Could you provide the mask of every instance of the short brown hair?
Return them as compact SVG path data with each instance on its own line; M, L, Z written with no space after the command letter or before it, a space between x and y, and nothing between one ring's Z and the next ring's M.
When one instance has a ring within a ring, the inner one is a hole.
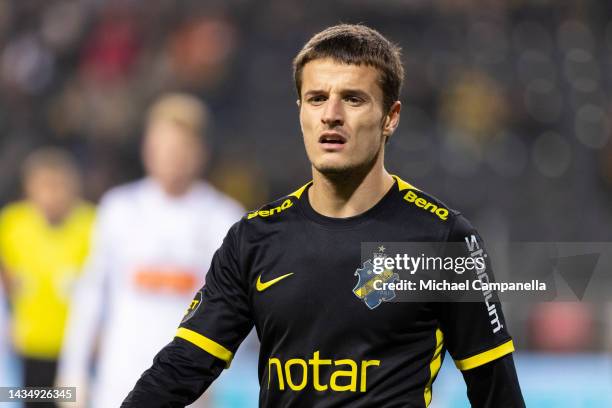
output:
M302 71L304 66L309 62L316 59L329 58L347 64L359 65L364 64L375 68L380 72L379 81L383 94L383 107L387 113L393 103L399 99L404 73L401 61L401 49L392 43L376 30L361 24L340 24L326 29L313 36L304 46L293 61L294 80L298 96L301 100Z

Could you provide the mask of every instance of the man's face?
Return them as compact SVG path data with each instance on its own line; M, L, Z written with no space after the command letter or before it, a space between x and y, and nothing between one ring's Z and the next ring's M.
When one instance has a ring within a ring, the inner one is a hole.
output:
M145 166L149 175L158 182L169 195L179 195L185 192L198 177L204 163L204 152L203 147L197 136L193 135L180 126L170 121L158 120L149 125L145 139L143 155Z
M375 67L344 64L327 58L310 61L303 68L300 107L300 120L306 151L312 166L321 174L341 174L370 165L378 158L385 141L385 137L391 135L399 119L399 102L396 102L397 118L392 119L383 112L383 93L378 81L379 73Z
M76 175L65 169L40 167L31 171L25 178L25 191L28 198L45 216L50 223L54 224L61 221L69 212L79 198L78 191L78 180Z

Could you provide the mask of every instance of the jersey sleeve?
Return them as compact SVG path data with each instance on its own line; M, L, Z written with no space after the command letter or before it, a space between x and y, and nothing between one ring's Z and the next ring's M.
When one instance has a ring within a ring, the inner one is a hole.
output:
M247 282L242 277L239 259L239 240L237 236L238 222L230 230L219 249L215 253L203 287L195 296L187 310L172 342L160 351L154 359L152 367L145 371L121 406L125 408L130 407L183 407L193 402L203 393L225 368L229 367L236 350L254 325L248 299Z
M513 359L512 354L508 354L488 363L473 369L462 371L463 376L468 390L467 394L470 404L474 408L495 408L499 407L516 408L525 408L525 404L516 372Z
M253 326L253 322L248 297L248 284L241 272L238 252L239 244L235 228L232 228L218 251L214 255L211 267L206 276L205 285L197 294L189 306L177 331L176 337L184 340L220 359L229 367L234 353Z
M474 369L506 355L514 351L513 342L508 332L501 305L495 292L475 290L465 299L456 299L451 302L437 303L439 324L444 337L445 346L454 360L456 367L463 371ZM448 244L453 255L468 258L481 257L484 262L484 268L479 268L468 270L460 278L471 282L476 280L494 282L491 260L486 253L483 241L472 225L462 215L456 215L448 237Z

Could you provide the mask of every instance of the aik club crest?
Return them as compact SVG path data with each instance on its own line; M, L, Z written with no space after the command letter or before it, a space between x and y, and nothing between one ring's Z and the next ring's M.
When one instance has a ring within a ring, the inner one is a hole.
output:
M369 309L373 309L377 307L384 301L389 301L395 297L395 290L376 290L374 287L375 282L380 281L375 286L382 287L381 283L389 283L399 281L399 275L392 270L386 269L380 274L373 273L373 264L371 260L366 260L361 268L356 269L354 275L358 276L358 281L356 285L353 289L353 293L366 304Z

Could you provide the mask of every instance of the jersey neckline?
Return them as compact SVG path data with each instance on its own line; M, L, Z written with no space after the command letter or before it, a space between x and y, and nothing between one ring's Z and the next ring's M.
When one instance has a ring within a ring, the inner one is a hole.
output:
M308 191L312 185L312 182L306 185L304 190L297 201L300 209L304 216L318 224L333 228L339 228L341 229L354 227L360 225L373 219L386 208L388 207L392 200L392 197L398 189L398 182L394 176L394 183L378 202L366 211L351 217L331 217L323 215L314 210L311 205L308 196Z

